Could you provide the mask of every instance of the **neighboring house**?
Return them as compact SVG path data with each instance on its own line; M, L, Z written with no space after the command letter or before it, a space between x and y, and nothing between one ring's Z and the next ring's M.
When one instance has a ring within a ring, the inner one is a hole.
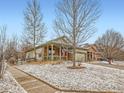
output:
M47 61L52 60L50 61L63 60L72 60L73 57L72 50L73 49L70 43L69 44L69 40L64 36L63 37L59 37L59 38L52 40L49 41L44 44L41 45L36 47L36 59L40 61ZM87 61L87 50L82 48L77 48L76 51L76 61ZM26 52L26 59L29 60L34 58L34 50L33 48L27 51Z
M86 45L82 48L87 49L87 60L90 61L98 61L102 59L101 53L98 48L95 44L89 44L91 45L88 44Z

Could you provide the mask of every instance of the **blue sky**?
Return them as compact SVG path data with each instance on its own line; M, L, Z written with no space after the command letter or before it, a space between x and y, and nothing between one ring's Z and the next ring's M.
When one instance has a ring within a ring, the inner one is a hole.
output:
M101 3L102 14L100 18L99 19L96 24L98 31L92 36L93 37L86 42L90 43L93 43L97 38L97 37L102 35L107 29L111 29L112 28L120 32L124 37L124 0L101 0L102 5ZM7 24L7 34L10 38L11 37L14 35L19 35L17 36L21 37L21 34L24 28L23 27L24 19L23 21L24 15L23 17L23 12L26 7L26 5L27 1L31 1L32 0L0 0L0 26L5 24L6 26ZM55 5L59 0L40 0L41 8L42 14L43 12L44 19L43 19L47 26L48 34L47 32L46 39L44 40L48 40L54 38L54 32L52 28L53 25L52 25L55 15Z

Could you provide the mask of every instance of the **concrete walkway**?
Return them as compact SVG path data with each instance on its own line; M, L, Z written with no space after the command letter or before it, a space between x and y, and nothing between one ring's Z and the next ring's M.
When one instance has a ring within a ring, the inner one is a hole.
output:
M18 81L20 85L29 93L55 93L57 90L53 88L39 80L33 77L28 75L29 74L26 74L23 72L13 67L9 67L9 71L10 71L17 81L17 83Z

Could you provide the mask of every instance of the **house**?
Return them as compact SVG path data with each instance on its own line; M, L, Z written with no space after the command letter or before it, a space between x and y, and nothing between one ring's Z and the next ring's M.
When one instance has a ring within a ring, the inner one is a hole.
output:
M36 47L36 59L40 61L52 61L63 60L67 61L68 60L72 60L73 56L73 54L72 50L73 50L72 46L69 42L68 38L64 36L57 38L49 41L43 44ZM76 58L75 57L76 61L87 61L87 50L82 48L76 48L76 56L75 54ZM29 60L34 58L34 49L32 49L34 48L30 49L27 51L26 52L26 59Z
M87 49L87 60L90 61L98 61L102 59L102 56L100 51L98 47L94 44L88 44L86 45L82 48Z

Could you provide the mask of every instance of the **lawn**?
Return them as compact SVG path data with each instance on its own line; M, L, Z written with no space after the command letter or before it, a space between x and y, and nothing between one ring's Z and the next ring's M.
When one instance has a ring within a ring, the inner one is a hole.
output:
M23 71L32 75L54 86L60 89L69 90L85 91L83 90L92 91L112 91L123 92L124 90L124 70L122 70L106 67L100 66L84 63L81 64L86 67L82 69L69 69L66 67L72 65L69 63L63 63L65 64L50 65L52 64L38 65L25 65L19 66L16 68L23 70Z

